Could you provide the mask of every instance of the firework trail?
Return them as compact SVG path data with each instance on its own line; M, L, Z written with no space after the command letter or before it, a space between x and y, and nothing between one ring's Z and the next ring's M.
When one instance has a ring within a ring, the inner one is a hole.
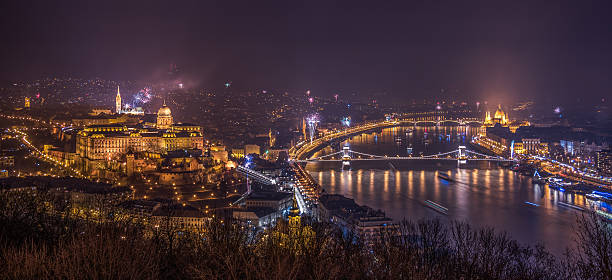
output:
M150 102L153 96L153 95L152 91L150 87L145 87L137 92L134 96L131 106L134 108L139 107L141 107L145 104Z

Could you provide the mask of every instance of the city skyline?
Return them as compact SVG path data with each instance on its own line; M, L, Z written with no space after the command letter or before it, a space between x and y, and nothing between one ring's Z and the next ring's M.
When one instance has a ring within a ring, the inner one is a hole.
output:
M0 279L470 279L589 280L612 279L612 108L609 98L612 81L606 77L612 68L612 4L605 2L545 1L328 1L324 2L182 1L67 1L1 2L0 91Z

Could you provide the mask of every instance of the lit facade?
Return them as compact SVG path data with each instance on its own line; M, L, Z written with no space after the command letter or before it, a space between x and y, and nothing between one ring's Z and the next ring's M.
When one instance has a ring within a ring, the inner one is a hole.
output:
M244 153L245 155L254 154L260 155L260 146L252 144L246 144L244 148Z
M507 113L502 109L501 105L499 105L492 118L490 110L485 113L485 117L484 126L487 127L492 127L498 124L504 127L509 127L514 134L519 127L524 126L528 126L531 124L526 121L511 121Z
M15 160L14 161L14 156L1 156L0 159L0 167L10 167L14 166Z
M121 123L87 126L77 134L76 141L76 152L81 158L85 158L91 160L109 160L118 159L129 152L151 152L164 153L171 151L182 149L203 149L204 142L200 127L195 125L183 124L173 124L170 110L166 105L158 111L163 114L157 116L157 123L159 126L154 127L134 126L130 126Z
M134 118L130 118L130 116L125 114L119 115L104 115L90 116L77 118L73 118L71 121L72 127L83 128L88 126L101 125L108 125L122 123L137 123L138 119Z
M597 151L596 164L597 168L599 172L603 173L606 176L612 176L612 150L603 150L598 152Z
M514 153L517 154L546 155L549 153L548 143L541 142L540 138L524 138L519 142L514 142Z

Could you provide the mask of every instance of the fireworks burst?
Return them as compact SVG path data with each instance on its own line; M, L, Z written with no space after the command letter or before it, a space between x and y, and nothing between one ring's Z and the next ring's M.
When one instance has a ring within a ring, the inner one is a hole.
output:
M349 127L351 123L351 118L350 116L348 117L344 117L341 121L341 122L344 126Z
M320 122L319 115L315 113L316 114L312 114L306 118L306 121L308 125L309 130L310 140L311 142L314 138L314 137L318 123Z
M137 92L134 96L134 98L131 105L132 108L141 107L145 104L151 101L153 95L151 89L152 88L146 87Z

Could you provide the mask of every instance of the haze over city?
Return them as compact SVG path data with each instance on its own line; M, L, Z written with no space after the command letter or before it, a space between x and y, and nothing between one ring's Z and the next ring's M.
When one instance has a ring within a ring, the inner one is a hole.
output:
M440 94L486 98L509 102L518 97L554 102L560 97L573 103L577 96L591 101L606 97L612 87L605 74L610 68L612 57L608 51L612 47L608 1L593 1L578 4L574 1L540 1L532 3L490 1L440 2L387 1L374 5L370 2L356 1L310 2L306 3L231 1L130 2L116 1L91 2L71 1L33 3L29 1L2 2L2 10L9 11L2 19L2 32L7 39L2 46L0 76L5 81L61 76L98 77L116 80L148 80L158 78L173 63L189 74L192 83L207 88L217 88L229 79L240 89L265 88L294 92L309 89L321 95L386 93L395 100L427 97Z

